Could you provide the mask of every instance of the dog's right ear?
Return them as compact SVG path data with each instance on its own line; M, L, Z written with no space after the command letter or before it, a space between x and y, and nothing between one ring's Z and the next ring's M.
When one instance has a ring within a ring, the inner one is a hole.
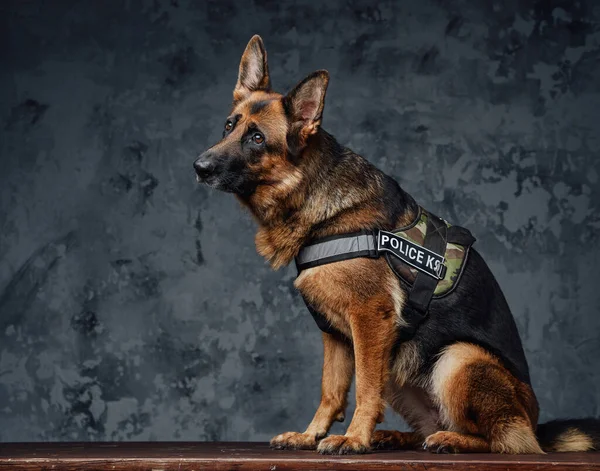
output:
M329 80L329 73L325 70L318 70L307 77L303 80L291 91L284 97L283 102L290 124L290 128L288 132L288 146L292 152L297 152L304 146L309 136L316 133L321 123L326 91Z
M267 54L262 39L259 35L254 35L249 42L242 56L239 68L238 80L233 93L234 100L234 104L242 100L254 91L260 90L269 91L271 87L267 61Z

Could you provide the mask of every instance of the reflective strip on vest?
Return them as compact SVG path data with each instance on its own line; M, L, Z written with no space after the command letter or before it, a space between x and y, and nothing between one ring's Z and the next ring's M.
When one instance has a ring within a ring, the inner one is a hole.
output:
M358 235L341 237L307 246L302 248L296 258L296 263L299 269L308 268L314 262L326 263L326 261L335 261L338 257L340 260L346 259L358 254L375 253L376 249L376 242L373 234L360 234Z

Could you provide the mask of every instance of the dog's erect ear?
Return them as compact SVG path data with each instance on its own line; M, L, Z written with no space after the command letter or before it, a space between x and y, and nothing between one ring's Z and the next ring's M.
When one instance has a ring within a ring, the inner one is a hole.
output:
M254 91L260 90L269 91L271 86L267 62L267 54L262 40L259 35L254 35L249 42L242 56L239 68L238 80L234 90L234 103L244 99L249 94Z
M301 141L304 141L308 136L317 132L318 128L321 123L326 91L329 79L329 73L325 70L320 70L311 74L302 81L291 91L284 97L284 106L290 120L292 131L299 132Z

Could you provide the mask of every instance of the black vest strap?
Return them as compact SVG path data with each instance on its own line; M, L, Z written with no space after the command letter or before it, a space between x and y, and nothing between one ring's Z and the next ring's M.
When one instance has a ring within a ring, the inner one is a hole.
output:
M337 329L336 329L327 321L326 317L314 309L312 305L303 297L306 306L316 323L320 330L326 333L330 334L334 334L338 333Z
M344 342L349 342L350 340L342 333L337 329L330 324L325 316L313 308L313 306L303 297L306 306L316 323L318 327L321 331L330 335Z
M418 327L426 317L429 306L438 282L438 280L420 271L416 277L408 296L407 305L408 309L403 309L403 317L407 324L400 329L400 338L405 339L412 338ZM423 246L428 249L438 254L444 255L446 251L448 227L442 219L429 212L427 220L427 231L424 240Z

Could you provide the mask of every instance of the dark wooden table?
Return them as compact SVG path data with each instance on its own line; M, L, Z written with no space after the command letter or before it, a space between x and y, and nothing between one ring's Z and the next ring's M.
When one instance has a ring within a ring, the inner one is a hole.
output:
M570 453L514 456L485 454L459 455L436 455L425 452L380 452L357 456L323 456L311 451L273 451L265 443L192 443L162 442L128 443L0 443L0 470L56 470L135 471L248 470L265 470L269 471L288 470L421 470L425 471L450 470L552 470L556 471L577 469L582 470L600 469L600 453Z

